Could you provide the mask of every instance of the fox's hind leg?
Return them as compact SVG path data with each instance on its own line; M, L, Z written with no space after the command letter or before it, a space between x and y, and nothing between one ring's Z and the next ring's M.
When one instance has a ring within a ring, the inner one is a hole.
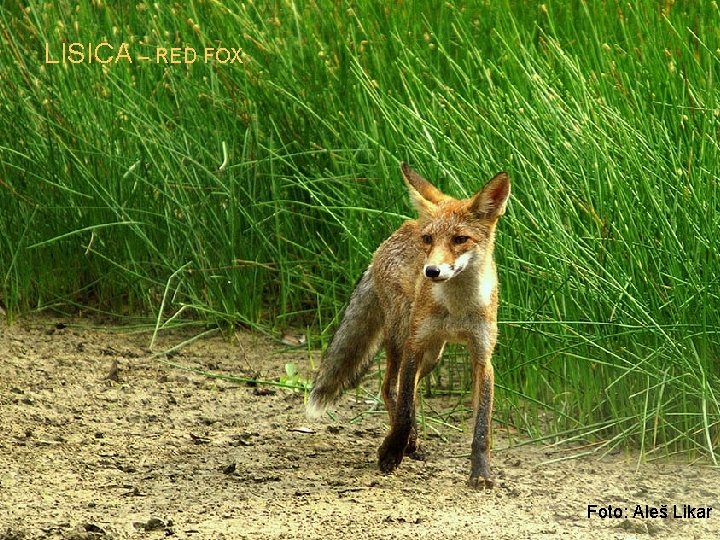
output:
M398 372L396 409L392 422L390 431L385 438L378 452L378 465L382 472L390 473L401 463L404 455L417 453L417 430L415 409L418 384L428 359L436 360L442 350L443 342L427 342L416 348L408 344ZM416 457L422 457L419 453Z

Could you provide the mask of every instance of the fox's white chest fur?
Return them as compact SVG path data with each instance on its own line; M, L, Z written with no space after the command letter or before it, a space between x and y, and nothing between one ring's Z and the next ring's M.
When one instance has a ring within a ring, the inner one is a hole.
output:
M492 302L493 293L497 287L497 276L491 264L485 264L481 271L469 267L451 280L432 284L432 292L434 300L447 309L449 317L463 316L470 312L475 312L489 306Z
M473 342L482 347L488 349L492 348L492 335L496 325L486 320L486 309L493 306L494 301L493 297L498 284L494 264L485 264L481 271L470 267L449 281L432 284L432 293L436 302L444 307L446 312L427 327L428 333L439 332L439 337L445 341L465 343Z

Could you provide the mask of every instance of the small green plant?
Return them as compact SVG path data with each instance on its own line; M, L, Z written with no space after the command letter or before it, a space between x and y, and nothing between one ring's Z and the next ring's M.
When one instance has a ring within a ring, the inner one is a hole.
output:
M285 364L285 375L280 377L280 383L281 383L289 388L306 391L310 389L312 383L308 379L300 375L296 365L291 362Z

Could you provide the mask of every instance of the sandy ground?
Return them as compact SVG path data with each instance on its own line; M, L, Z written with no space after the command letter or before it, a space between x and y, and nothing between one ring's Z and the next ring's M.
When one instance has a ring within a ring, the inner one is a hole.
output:
M566 450L535 445L510 445L496 428L494 466L498 481L495 490L478 492L464 486L469 466L469 435L449 428L425 439L426 461L405 461L394 475L384 477L375 469L376 450L386 429L384 414L359 415L369 404L348 395L338 406L336 418L312 424L303 417L303 392L212 379L166 365L149 353L150 334L97 328L53 319L0 327L0 540L43 538L301 538L490 538L494 539L597 538L720 538L720 471L695 463L638 464L637 456L623 455L556 461ZM208 337L180 350L171 360L182 365L220 373L278 379L288 361L296 364L301 374L311 372L308 350L293 350L256 335L239 334L235 340ZM711 509L709 517L673 518L673 504L680 515L685 505ZM588 517L588 505L617 508L624 516L615 518ZM668 518L632 517L639 505L642 511L667 508ZM170 335L159 345L169 347L183 340L181 335Z

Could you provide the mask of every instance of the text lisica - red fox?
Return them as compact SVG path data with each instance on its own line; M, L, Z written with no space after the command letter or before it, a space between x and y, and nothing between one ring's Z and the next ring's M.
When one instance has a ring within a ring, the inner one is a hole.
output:
M117 43L104 41L96 43L63 42L53 47L48 43L45 44L45 64L112 64L125 63L192 64L196 62L226 64L243 63L243 49L239 47L206 47L199 49L187 46L183 47L145 46L125 42Z

